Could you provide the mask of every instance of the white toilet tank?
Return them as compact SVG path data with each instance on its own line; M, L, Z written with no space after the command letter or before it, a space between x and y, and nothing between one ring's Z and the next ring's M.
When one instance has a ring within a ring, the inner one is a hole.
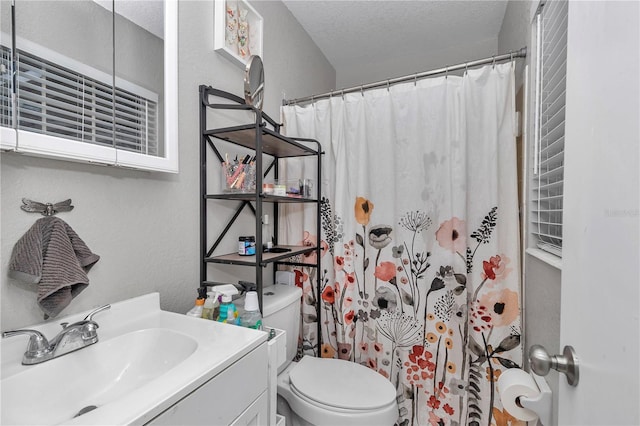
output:
M286 331L286 362L278 367L278 374L295 358L297 350L301 318L300 314L302 290L298 287L284 284L275 284L263 288L263 324L267 327L275 328Z

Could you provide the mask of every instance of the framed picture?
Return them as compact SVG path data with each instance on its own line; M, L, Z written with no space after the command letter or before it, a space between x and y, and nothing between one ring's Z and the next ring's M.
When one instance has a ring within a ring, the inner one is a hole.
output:
M263 41L263 19L251 5L245 0L214 0L214 49L222 54L235 63L244 68L251 55L259 55L262 59Z

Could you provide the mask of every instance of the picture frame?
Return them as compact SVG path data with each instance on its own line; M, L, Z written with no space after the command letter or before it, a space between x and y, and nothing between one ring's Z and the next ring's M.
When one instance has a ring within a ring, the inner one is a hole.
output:
M263 17L245 0L214 0L214 50L218 52L239 66L244 69L251 55L259 55L263 60Z

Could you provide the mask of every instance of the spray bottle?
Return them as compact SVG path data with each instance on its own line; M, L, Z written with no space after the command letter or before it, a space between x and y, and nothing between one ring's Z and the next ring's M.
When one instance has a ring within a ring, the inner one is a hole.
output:
M218 299L219 297L218 293L214 292L208 292L206 300L205 300L202 314L202 318L210 320L215 320L219 313L219 303Z
M198 297L195 302L195 306L190 310L188 311L186 315L194 317L201 318L202 317L203 309L205 301L206 293L206 288L202 287L198 289Z
M220 313L217 319L218 322L220 322L237 325L238 324L237 317L237 310L235 306L232 301L232 296L228 294L223 294L221 300L222 302L220 306Z

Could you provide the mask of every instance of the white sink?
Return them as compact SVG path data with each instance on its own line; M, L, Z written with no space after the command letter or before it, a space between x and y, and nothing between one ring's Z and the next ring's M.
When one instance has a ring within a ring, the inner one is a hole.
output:
M156 378L170 370L193 354L198 345L193 338L170 330L154 328L131 332L111 339L101 344L92 345L69 356L64 356L31 367L2 381L2 423L30 425L64 422L78 415L109 403ZM59 391L64 385L64 392Z
M12 338L2 340L1 408L1 425L104 424L144 424L228 366L237 358L247 353L266 340L266 333L195 318L159 310L158 293L153 294L113 304L111 309L96 315L94 319L100 326L98 330L99 342L93 345L43 363L31 366L21 366L21 357L29 338ZM47 323L27 328L37 329L50 339L57 333L59 326ZM58 320L72 322L85 317L84 313Z

